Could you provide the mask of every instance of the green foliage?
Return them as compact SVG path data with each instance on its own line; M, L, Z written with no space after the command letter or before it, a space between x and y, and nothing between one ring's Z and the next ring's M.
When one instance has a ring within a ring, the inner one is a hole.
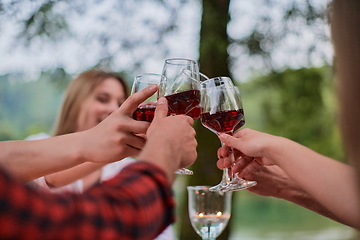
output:
M347 227L311 211L289 202L281 199L271 198L265 198L246 191L243 191L234 193L233 201L237 203L232 212L232 216L234 219L232 229L237 229L237 233L233 235L253 235L254 239L268 239L319 239L315 237L320 229L342 228L343 231L351 232L351 228ZM352 230L353 236L348 236L340 239L355 239L356 232ZM236 239L242 239L244 238L237 237ZM306 235L312 235L307 237ZM297 238L293 236L299 236ZM333 237L332 239L337 239Z
M253 13L249 14L252 21L248 23L253 26L241 35L230 36L230 45L235 49L242 49L241 55L247 54L247 61L255 60L251 67L264 74L275 69L279 70L288 63L277 64L275 55L282 51L286 48L286 52L291 56L293 54L300 55L303 53L305 58L307 58L308 66L315 65L311 56L314 55L323 58L324 62L330 61L322 54L319 46L329 42L329 33L323 28L327 26L328 3L332 1L328 0L322 1L286 1L264 0L260 0L253 3L251 3L258 6L255 14ZM237 62L237 58L242 58L238 54L238 50L230 53L231 61ZM301 41L301 44L289 44L289 36L296 36L297 41ZM245 19L248 12L244 12L241 19ZM303 39L304 32L306 31L308 39ZM315 41L308 40L311 34ZM244 3L243 8L250 3ZM239 17L239 14L234 18Z
M50 134L58 112L62 97L62 91L56 90L54 85L48 79L53 75L45 73L44 72L39 79L30 81L24 79L24 76L18 75L10 75L0 76L0 140L8 140L23 139L29 135L41 132L48 132Z
M33 12L27 19L23 20L23 29L18 36L26 40L26 44L30 44L33 39L39 36L44 36L54 41L59 41L63 36L67 34L68 26L66 18L67 16L54 10L56 7L56 1L49 1L43 3L37 10Z
M61 91L65 91L67 87L71 80L71 75L66 72L63 68L56 68L52 70L50 70L47 72L43 72L41 78L48 80L48 81L54 85L57 90Z
M243 100L246 119L246 127L253 127L259 130L272 134L285 137L293 140L327 156L340 160L344 160L344 154L342 148L337 121L337 113L335 97L333 85L333 79L331 76L330 67L324 67L322 68L306 68L295 70L288 69L283 72L273 72L270 74L256 79L242 85ZM252 119L252 114L256 115L255 124L251 124ZM247 106L248 103L254 106L251 107Z

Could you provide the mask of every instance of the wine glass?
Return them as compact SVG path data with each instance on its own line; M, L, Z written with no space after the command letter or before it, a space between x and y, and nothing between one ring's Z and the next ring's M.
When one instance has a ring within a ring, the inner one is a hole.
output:
M166 77L160 82L159 91L159 97L165 97L168 102L169 114L172 115L185 114L197 120L200 116L200 77L198 65L196 61L188 59L176 58L171 59L166 59L164 65L162 74ZM193 171L183 168L176 172L179 174L185 174L192 175Z
M234 132L235 132L239 130L245 123L245 119L244 110L243 112L243 116L239 123L238 123L234 129L233 133ZM240 105L242 106L241 95L240 96L240 91L238 87L234 86L237 96L239 96Z
M232 135L235 130L239 128L245 123L244 118L244 113L239 92L234 86L230 78L226 77L215 77L201 83L201 124L216 134L224 133ZM251 187L256 185L256 181L248 181L240 178L235 174L232 173L231 169L224 168L221 182L217 185L210 188L210 190L223 192L239 190ZM234 165L235 161L233 149L229 148L229 158Z
M156 93L155 93L138 106L138 107L133 114L133 117L135 120L152 122L154 115L156 107L157 99L158 97ZM159 85L162 80L166 78L164 75L152 73L145 73L135 77L132 87L131 91L131 95L151 85L155 84Z
M220 235L227 225L231 215L231 202L232 192L228 192L224 194L218 192L210 191L208 186L187 186L188 194L188 209L190 221L194 229L200 237L204 240L214 240Z
M200 78L198 66L196 61L191 60L187 59L180 59L177 58L173 59L166 59L163 69L163 74L166 78L160 83L159 92L159 97L166 97L168 101L169 110L169 114L175 115L182 114L186 114L190 116L195 119L200 117L199 105L200 101ZM194 110L194 108L198 108L198 111Z

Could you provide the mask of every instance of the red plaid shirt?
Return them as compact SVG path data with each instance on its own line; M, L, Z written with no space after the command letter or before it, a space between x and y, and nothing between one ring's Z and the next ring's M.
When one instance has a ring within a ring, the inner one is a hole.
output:
M105 182L90 189L82 194L74 194L68 193L59 195L48 193L40 193L33 189L26 187L9 176L0 169L0 239L49 239L53 240L60 239L94 239L98 240L115 239L120 240L153 239L174 220L174 202L171 187L163 171L153 165L143 162L128 165L119 175Z

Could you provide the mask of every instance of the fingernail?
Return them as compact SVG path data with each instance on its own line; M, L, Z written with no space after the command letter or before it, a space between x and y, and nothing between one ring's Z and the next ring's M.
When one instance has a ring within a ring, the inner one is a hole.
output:
M162 97L158 99L157 104L158 105L162 105L166 103L166 99L163 97Z
M154 84L150 86L150 90L154 90L157 86L158 85Z
M218 136L222 139L224 140L229 136L226 134L222 133Z

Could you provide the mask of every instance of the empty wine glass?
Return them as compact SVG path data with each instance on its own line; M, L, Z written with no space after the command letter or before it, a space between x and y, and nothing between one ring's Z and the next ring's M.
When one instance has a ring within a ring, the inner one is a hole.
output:
M215 240L223 231L227 225L231 215L231 202L232 192L228 192L224 194L218 192L210 191L208 186L187 186L188 194L188 209L190 221L194 229L200 237L204 240Z
M224 133L232 135L235 130L244 124L244 113L241 100L239 93L234 86L230 78L226 77L215 77L201 83L201 124L216 134ZM239 190L251 187L256 185L256 181L248 181L240 178L235 174L232 173L231 169L224 168L221 182L217 185L210 188L210 190L223 192ZM229 148L229 158L234 165L235 161L233 149Z
M158 95L159 94L155 93L147 99L142 103L141 103L133 114L133 117L135 120L152 122L154 115L155 112ZM131 95L149 86L154 84L159 85L162 80L166 78L164 75L151 73L145 73L135 77L132 87L131 91Z

